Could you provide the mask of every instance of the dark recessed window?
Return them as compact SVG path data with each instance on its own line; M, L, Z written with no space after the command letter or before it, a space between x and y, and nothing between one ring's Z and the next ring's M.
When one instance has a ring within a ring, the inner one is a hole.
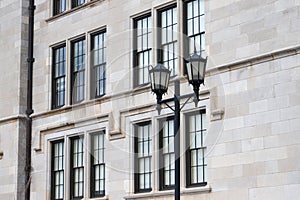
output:
M63 200L64 198L64 142L63 140L59 140L51 143L51 149L52 147L51 156L51 199L54 200Z
M159 173L160 179L159 177L160 183L160 189L162 190L169 189L173 189L175 184L175 163L174 142L174 120L175 119L171 118L166 119L168 120L160 121L160 139L159 143L160 157L160 175Z
M60 46L62 47L55 48L53 49L53 53L52 82L52 107L53 109L61 107L65 105L65 92L66 84L65 86L66 66L66 50L65 46Z
M205 18L204 7L204 0L192 0L194 1L189 1L185 4L186 10L185 9L186 17L185 15L186 20L185 25L186 23L186 33L188 37L189 48L188 49L188 54L192 54L194 52L195 48L198 54L203 52L204 50L205 52L205 21L204 16Z
M53 11L53 15L56 15L61 13L65 11L66 9L66 0L54 0L53 5L54 10Z
M152 56L152 20L150 15L147 15L140 18L135 19L134 22L134 34L135 39L134 46L134 60L135 82L135 86L143 85L149 83L149 79L148 68L151 62Z
M84 194L84 143L83 145L84 140L82 136L81 137L77 137L71 138L71 147L70 162L71 160L70 167L70 178L71 182L70 185L71 199L78 199L83 198Z
M158 20L158 24L159 30L158 39L160 51L158 53L158 62L162 63L165 67L170 69L171 71L171 75L173 76L178 74L178 44L177 33L178 35L177 26L177 8L173 6L164 10L159 11Z
M92 35L91 40L91 98L96 98L105 95L106 83L106 32L102 32Z
M150 122L146 122L148 123L143 123L135 125L135 147L134 145L135 153L135 191L136 193L143 192L148 192L152 190L151 178L151 174L152 170L151 170L152 148L151 130L151 126Z
M91 174L90 185L91 197L103 197L105 194L105 172L104 151L104 145L105 133L103 130L102 132L96 133L91 135Z
M187 173L187 186L202 186L206 185L206 169L207 165L205 157L205 153L206 147L205 149L206 131L206 116L205 111L197 111L199 112L187 115L187 135L186 139L187 143L186 159Z
M72 0L72 8L74 8L81 5L85 3L85 0Z
M78 103L84 100L85 92L85 68L86 50L85 39L82 39L71 43L71 71L72 69L71 76L71 104Z

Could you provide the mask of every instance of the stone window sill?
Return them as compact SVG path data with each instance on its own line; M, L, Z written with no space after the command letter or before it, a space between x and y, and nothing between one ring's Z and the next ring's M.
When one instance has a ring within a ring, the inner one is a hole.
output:
M109 197L107 196L103 196L105 197L99 197L91 198L91 200L109 200Z
M174 195L174 190L171 190L167 191L158 191L146 193L134 194L127 196L124 197L125 200L131 200L149 198L153 198L165 196L169 196ZM185 188L181 190L180 194L184 196L185 195L192 194L196 194L207 193L211 192L211 187L209 186L204 186L206 187L190 188Z
M96 6L94 5L103 1L106 1L104 0L92 0L90 1L89 1L81 5L76 7L69 10L67 10L59 14L53 16L45 20L46 22L50 22L55 21L55 20L71 14L71 13L75 12L79 10L81 10L88 7L91 7Z

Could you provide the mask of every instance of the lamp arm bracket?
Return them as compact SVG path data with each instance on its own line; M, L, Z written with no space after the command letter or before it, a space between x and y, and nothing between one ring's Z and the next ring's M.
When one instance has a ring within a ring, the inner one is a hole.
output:
M174 113L176 111L166 102L165 101L165 106L166 104L168 108L169 107Z
M188 98L181 107L180 110L180 112L191 98L193 96L191 96L189 97Z

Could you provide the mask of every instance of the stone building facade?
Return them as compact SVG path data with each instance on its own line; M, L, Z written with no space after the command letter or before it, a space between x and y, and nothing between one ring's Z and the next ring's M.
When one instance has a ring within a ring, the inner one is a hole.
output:
M200 88L200 101L196 107L191 99L184 106L181 113L181 198L186 200L229 199L261 200L265 199L286 200L297 200L300 194L300 0L193 0L189 1L175 0L76 0L35 1L34 46L33 101L31 194L31 200L70 199L126 200L138 199L173 200L174 171L173 160L173 111L165 105L159 116L155 109L156 103L155 95L151 94L147 66L162 63L172 69L169 91L163 98L173 97L174 78L181 81L181 94L188 94L193 90L187 83L184 67L184 59L194 50L208 56L205 85ZM24 199L25 183L25 147L24 143L27 75L28 0L1 0L0 5L0 89L0 199Z

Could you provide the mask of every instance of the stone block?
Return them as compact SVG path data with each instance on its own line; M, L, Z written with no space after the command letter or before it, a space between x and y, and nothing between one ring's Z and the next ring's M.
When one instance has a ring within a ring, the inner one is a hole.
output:
M252 43L259 43L265 41L267 41L271 39L276 37L278 34L277 35L277 30L275 26L274 28L262 30L257 31L253 33L249 33L248 36L250 45Z
M209 175L210 182L214 182L214 180L227 179L231 178L242 177L243 175L243 165L235 165L237 166L224 167L220 168L216 168L210 169L210 177Z
M259 159L254 157L257 157L256 154L257 153L248 152L244 152L246 153L239 153L230 155L226 155L214 157L211 157L211 168L225 167L237 165L249 164L254 162L254 161Z
M299 191L300 185L300 184L293 184L285 186L285 199L294 200L295 200L299 199L300 193L300 189Z
M249 103L249 110L250 114L254 113L263 112L268 110L268 101L266 100L262 100L258 101Z
M225 153L226 155L230 154L234 154L239 153L242 151L242 146L241 141L235 141L235 140L232 142L226 143Z
M290 122L288 121L282 121L278 122L272 123L272 134L279 134L286 133L290 131Z
M262 29L264 25L264 19L259 19L255 21L251 21L247 23L245 23L241 25L240 24L240 28L242 35L243 33L250 34L256 32L258 30Z
M291 156L286 159L284 159L278 160L278 171L282 172L299 171L300 167L300 163L299 154L297 157L293 157Z
M237 49L237 54L236 52L237 59L242 59L244 58L253 56L259 52L259 44L255 44L257 43L253 44L250 44L246 46L238 48Z
M245 127L251 127L256 125L257 123L256 119L256 115L254 114L250 115L248 115L244 116L244 123Z
M287 148L285 147L281 147L279 148L264 149L262 150L256 151L254 154L254 158L255 162L269 161L273 160L284 159L288 157Z
M300 105L296 106L295 106L280 110L280 116L281 120L285 120L299 118L300 116Z
M256 124L265 124L269 123L278 122L280 120L280 116L281 112L279 110L275 111L277 110L273 111L270 111L259 113L256 114Z
M280 200L284 200L284 188L283 186L279 186L277 187L268 187L250 188L249 191L249 200L260 200L265 199Z
M224 130L229 130L241 128L244 126L244 121L243 117L235 117L237 118L225 119L224 122Z
M242 142L242 150L243 152L250 151L256 151L264 148L264 142L263 138L252 138L254 139L244 140Z
M300 131L300 118L296 119L293 119L289 121L289 126L291 131L297 132Z
M279 147L292 145L299 144L300 142L300 134L297 132L290 132L288 133L282 134L270 136L265 137L264 140L264 147L266 148Z
M225 95L236 94L242 92L247 91L247 82L246 80L242 80L240 81L239 81L227 84L224 85L224 89Z
M287 184L300 184L300 169L299 167L298 171L288 172L287 175L287 181L286 179Z
M290 104L289 98L290 99L288 95L283 95L285 96L274 97L276 98L271 98L267 100L267 109L270 110L277 110L285 108L287 108Z
M248 177L254 177L260 175L265 174L265 169L264 162L255 162L251 163L245 164L243 166L243 176Z
M281 67L282 71L283 70L294 68L297 66L299 66L299 62L298 61L300 56L298 55L294 55L296 56L291 56L285 57L280 59Z
M278 173L279 171L279 163L278 165L279 161L277 160L271 160L273 161L268 161L264 162L265 173L268 174ZM283 171L281 170L280 170L281 172Z
M287 174L285 173L273 173L275 174L270 174L258 176L257 179L257 186L260 187L266 187L282 185L286 184L287 180Z

